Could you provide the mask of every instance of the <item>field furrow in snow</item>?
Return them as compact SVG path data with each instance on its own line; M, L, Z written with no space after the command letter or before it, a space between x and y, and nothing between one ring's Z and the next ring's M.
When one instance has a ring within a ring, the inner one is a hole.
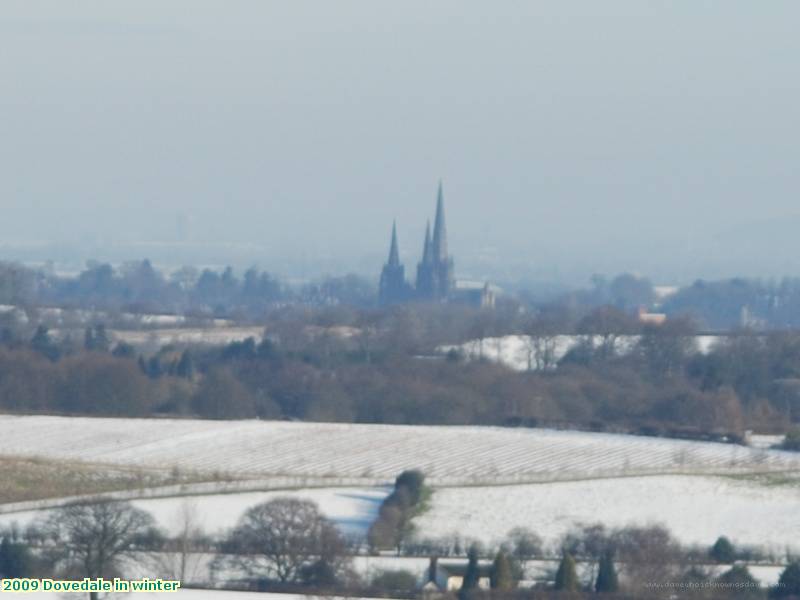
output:
M340 477L391 480L403 469L420 468L433 483L442 485L508 483L643 474L724 472L729 473L792 470L800 468L800 454L730 445L607 434L522 428L364 425L313 423L155 419L117 419L39 416L0 416L0 455L52 458L165 470L176 467L183 470L250 478L277 475L336 478Z

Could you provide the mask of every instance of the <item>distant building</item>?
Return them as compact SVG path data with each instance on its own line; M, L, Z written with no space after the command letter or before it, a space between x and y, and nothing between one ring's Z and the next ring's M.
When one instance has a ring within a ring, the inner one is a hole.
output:
M382 269L379 287L379 301L381 305L391 305L410 301L447 302L463 303L481 307L494 307L494 292L486 282L477 287L465 287L458 285L455 279L454 262L448 251L442 186L440 182L438 190L436 211L432 236L429 222L426 229L421 262L417 265L416 281L413 287L405 280L405 270L399 259L396 223L392 226L392 234L388 261Z
M500 289L486 282L461 281L457 281L455 289L451 292L449 300L450 302L486 308L495 308L496 293Z
M466 561L455 562L449 561L445 563L440 562L436 557L431 557L429 566L425 573L422 588L423 593L434 594L441 592L454 592L461 589L468 565ZM483 564L479 567L478 589L487 590L491 588L491 565Z
M648 312L645 307L639 307L637 314L637 320L643 324L660 326L665 323L667 319L667 315L663 313L656 313Z

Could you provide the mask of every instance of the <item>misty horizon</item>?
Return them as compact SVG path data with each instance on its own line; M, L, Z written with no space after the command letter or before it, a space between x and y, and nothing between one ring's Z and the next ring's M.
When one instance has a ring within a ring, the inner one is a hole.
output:
M794 108L800 99L792 62L800 47L792 28L800 9L787 1L757 6L737 1L725 5L610 3L601 8L577 3L488 5L466 2L379 4L356 0L331 6L307 3L203 2L88 4L77 7L9 1L0 20L0 107L2 111L0 260L56 261L76 269L89 259L115 262L148 258L157 264L257 265L288 277L353 272L376 279L388 252L392 220L397 219L401 258L410 272L420 258L425 222L433 216L437 183L443 180L450 246L458 277L582 284L594 273L636 272L664 284L738 275L755 277L798 276L798 175L791 154L800 129Z

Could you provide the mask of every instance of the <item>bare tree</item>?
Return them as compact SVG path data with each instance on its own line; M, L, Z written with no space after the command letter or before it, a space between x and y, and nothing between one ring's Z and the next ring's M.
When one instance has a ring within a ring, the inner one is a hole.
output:
M119 575L120 564L125 559L131 559L134 548L158 537L152 517L147 513L133 507L126 502L104 500L89 504L72 504L56 510L40 522L40 529L43 537L53 543L47 547L53 564L60 566L66 574L77 575L90 578L112 578ZM97 600L97 592L89 592L89 598Z
M554 321L543 318L535 318L528 322L525 327L526 335L522 337L525 356L528 370L549 370L556 366L557 358L557 348L559 333L558 326Z
M680 373L684 365L691 356L697 352L697 327L689 318L679 318L668 320L660 325L648 325L643 328L642 333L634 349L634 354L639 356L653 374L661 376L672 376Z
M614 358L620 352L620 339L625 336L630 336L638 333L640 329L638 322L631 316L619 310L609 306L603 306L596 309L580 321L577 327L578 333L585 337L584 342L594 356L603 360Z
M477 345L478 357L479 361L484 359L484 341L493 334L494 328L493 315L488 311L484 310L476 313L469 327L469 334L471 338L472 349L471 351L474 357L474 349Z
M379 338L380 314L367 311L358 314L356 322L357 331L356 338L361 355L362 354L364 362L368 364L372 362L372 357L377 341Z
M686 568L686 558L680 547L667 530L659 526L629 527L619 530L610 538L625 573L628 584L633 588L639 587L640 589L648 583L675 581ZM674 597L674 592L665 588L664 597ZM654 590L650 590L654 592L651 597L656 598L661 596Z
M199 575L200 559L196 552L197 546L204 538L200 517L196 502L186 499L177 510L174 516L178 529L176 534L166 546L167 552L156 555L153 565L162 576L174 578L185 582Z
M541 538L536 533L529 529L524 527L515 527L507 533L507 543L508 549L511 554L521 565L524 570L528 561L542 555L543 543Z
M234 568L250 577L271 579L285 582L306 581L312 583L331 583L347 571L348 561L344 554L346 545L335 526L322 515L313 501L284 497L251 507L243 516L229 537L228 549L234 553L225 560Z

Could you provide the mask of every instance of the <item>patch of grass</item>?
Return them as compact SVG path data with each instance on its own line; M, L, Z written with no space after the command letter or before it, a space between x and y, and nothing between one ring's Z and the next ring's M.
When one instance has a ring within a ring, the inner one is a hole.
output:
M36 458L4 457L0 456L0 479L3 483L0 487L0 504L17 502L141 489L166 485L195 482L203 480L196 475L183 473L178 470L170 472L149 471L140 469L115 467L70 461L47 460Z

